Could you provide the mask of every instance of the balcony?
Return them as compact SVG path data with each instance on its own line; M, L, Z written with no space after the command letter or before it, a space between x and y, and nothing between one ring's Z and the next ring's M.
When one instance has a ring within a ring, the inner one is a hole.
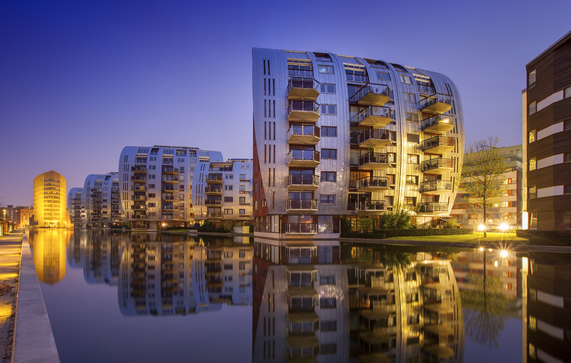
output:
M315 199L288 199L286 207L287 212L296 212L309 213L318 211L318 201Z
M433 154L443 154L454 149L455 139L452 137L440 136L436 136L422 141L421 145L422 151Z
M163 176L162 179L162 183L165 183L174 184L178 183L179 179L177 176Z
M98 193L94 194L91 194L90 197L95 199L96 198L98 199L102 198L102 193Z
M359 202L355 203L355 209L358 214L362 214L381 213L386 211L386 205L384 200L372 200L374 201L369 201Z
M178 206L170 204L162 204L161 209L161 210L166 211L174 211L178 210Z
M208 184L223 184L223 179L222 175L213 174L209 174L205 179Z
M284 231L288 234L309 234L307 235L317 234L317 224L309 223L288 223L290 224L286 224L286 231Z
M446 193L452 192L453 186L452 181L429 181L420 183L420 193L427 194L438 195Z
M218 207L222 206L222 200L220 199L209 199L205 200L205 205L211 207Z
M354 122L359 124L359 126L366 126L371 127L380 128L385 126L392 121L391 109L387 107L377 106L369 106L358 113L352 117L351 116L350 122Z
M309 145L316 145L320 139L320 128L316 126L310 125L292 125L288 131L288 143L292 144Z
M133 215L133 219L138 220L146 220L147 218L146 214L140 214L138 215Z
M448 212L448 207L447 203L437 202L428 202L424 203L421 203L418 205L419 209L419 214L444 214Z
M357 103L361 105L382 106L390 100L389 93L389 87L385 85L373 84L367 84L354 94L354 95L350 97L349 102Z
M438 93L436 93L424 98L420 100L419 104L420 108L423 113L442 114L451 110L452 106L452 96Z
M454 129L454 116L450 115L440 115L436 116L430 117L422 121L422 128L424 132L438 134L443 134Z
M421 171L424 173L441 175L445 173L453 170L453 159L449 158L435 158L437 159L432 159L421 162Z
M389 131L384 129L369 129L357 135L357 140L360 147L385 147L388 145L392 144Z
M144 174L148 171L147 170L146 166L140 165L136 165L131 167L131 171L136 174Z
M161 189L163 193L178 193L178 189L171 185L163 185L162 189Z
M132 197L131 195L131 200L138 201L146 201L147 199L146 195L133 195Z
M217 219L222 218L222 213L220 212L208 212L206 216L208 217L206 218Z
M131 190L134 192L145 192L146 190L146 186L144 185L134 185L136 186L131 186Z
M320 115L320 105L312 101L301 101L295 100L290 102L287 113L288 113L288 121L302 121L314 123L319 119Z
M315 101L319 95L318 87L319 83L315 79L311 78L290 78L288 84L288 99L305 99Z
M361 170L383 170L387 168L391 167L390 158L389 154L383 153L376 153L370 152L360 156L358 160L358 168Z
M178 175L179 169L171 166L163 166L162 169L162 174L173 175Z
M361 179L357 181L357 187L358 191L367 192L377 192L386 190L390 189L389 178L385 177L372 177L369 179Z
M222 195L222 188L220 187L206 187L205 190L205 194L208 195Z
M290 167L301 167L314 168L320 164L320 152L313 150L303 150L295 149L291 150L287 157L289 158L288 165Z
M131 208L133 210L147 210L147 206L145 205L132 205Z
M287 190L308 190L315 191L319 186L320 177L317 175L289 175L287 181Z

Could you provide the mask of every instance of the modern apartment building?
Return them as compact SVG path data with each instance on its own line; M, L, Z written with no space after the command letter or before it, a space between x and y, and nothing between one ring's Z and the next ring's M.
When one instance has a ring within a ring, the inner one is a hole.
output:
M82 201L83 188L76 187L71 189L68 193L67 200L67 207L70 218L71 223L75 228L79 228L85 225L85 206Z
M88 175L84 183L84 191L81 195L82 200L81 202L85 209L85 213L84 224L89 228L111 228L112 226L119 227L122 225L122 216L121 201L119 189L119 177L117 172L112 172L107 174L92 174Z
M66 193L66 179L60 174L52 170L37 176L34 180L33 187L34 197L33 201L34 213L34 224L38 227L64 227L68 225L69 219L67 212Z
M417 213L417 223L430 223L435 217L449 214L454 200L456 178L461 171L464 146L463 114L458 90L450 78L438 73L372 59L321 53L253 48L254 151L253 188L255 232L258 237L280 238L335 237L339 235L339 219L344 218L354 221L359 218L372 218L378 224L382 214L394 207L401 206Z
M161 227L174 226L189 226L195 222L193 207L192 192L193 176L197 167L205 167L206 163L217 161L222 162L222 153L214 151L207 151L189 147L165 146L156 145L152 147L126 147L122 150L119 162L119 182L121 203L124 211L124 220L131 224L131 229L148 230L156 230Z
M503 176L507 185L507 188L503 196L491 208L487 208L487 219L486 224L491 227L498 227L503 224L508 225L510 229L517 229L522 228L522 200L523 196L522 189L523 182L522 175L522 166L523 152L522 145L503 147L498 149L498 153L505 159L506 166L506 170ZM470 193L465 193L460 189L457 194L450 216L456 218L459 224L463 228L472 228L477 229L478 225L483 224L483 210L480 208L471 208L469 204Z
M524 224L531 229L554 230L571 225L571 73L568 68L571 63L571 31L526 65L527 88L523 90L523 117L524 171L526 202L524 217L528 222Z
M244 223L253 221L252 193L251 189L252 183L252 159L230 159L224 162L211 162L201 163L201 167L195 170L195 176L192 182L193 193L194 218L198 221L208 220L218 225L228 223Z

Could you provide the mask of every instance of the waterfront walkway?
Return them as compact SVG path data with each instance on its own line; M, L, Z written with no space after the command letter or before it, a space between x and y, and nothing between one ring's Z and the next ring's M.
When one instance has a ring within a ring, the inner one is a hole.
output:
M14 336L13 363L27 363L38 362L55 363L60 362L53 334L34 265L31 251L26 234L22 241L22 249L20 269L19 286L16 318Z
M16 307L18 283L18 273L20 264L21 244L23 235L22 231L16 231L0 238L0 356L2 362L10 362L12 354L13 333Z

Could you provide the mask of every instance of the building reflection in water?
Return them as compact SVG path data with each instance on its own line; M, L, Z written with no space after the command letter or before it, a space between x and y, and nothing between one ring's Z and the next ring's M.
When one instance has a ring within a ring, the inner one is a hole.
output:
M254 243L254 263L253 362L287 362L291 361L318 362L461 362L463 358L464 328L460 296L450 263L445 254L403 253L349 245L341 248L338 241L288 242L256 239Z
M66 246L67 242L73 239L74 231L63 229L44 229L40 230L29 230L29 242L32 249L34 264L39 281L48 284L53 285L62 280L66 274Z
M535 253L522 254L523 328L523 362L541 361L546 362L568 362L571 355L571 303L571 256L567 254Z

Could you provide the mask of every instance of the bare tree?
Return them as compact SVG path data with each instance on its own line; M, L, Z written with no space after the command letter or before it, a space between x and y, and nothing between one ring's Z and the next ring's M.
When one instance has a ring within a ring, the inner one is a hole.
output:
M460 188L465 192L470 194L468 202L472 209L483 209L483 224L486 225L487 215L487 209L491 207L500 200L507 188L504 175L507 166L504 157L499 154L497 145L499 141L499 138L491 136L486 140L482 140L471 143L465 152L461 177L459 178ZM484 237L486 237L486 233L484 229Z

